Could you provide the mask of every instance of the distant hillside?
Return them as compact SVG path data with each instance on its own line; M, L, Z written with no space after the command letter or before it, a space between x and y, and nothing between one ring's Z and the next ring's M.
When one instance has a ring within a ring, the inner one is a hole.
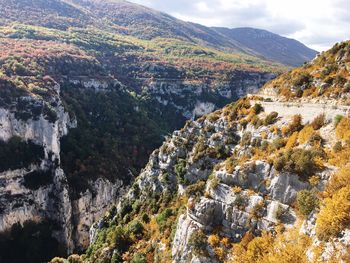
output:
M235 29L221 28L210 28L197 24L182 21L164 13L136 4L120 0L49 0L45 1L41 0L32 1L26 0L17 1L11 0L0 0L0 24L6 24L17 22L63 30L73 27L83 28L94 27L104 31L132 36L140 39L151 40L156 38L179 39L190 43L213 48L224 51L255 56L290 66L297 66L312 59L317 52L308 48L300 43L263 30L244 28Z
M286 38L268 31L252 28L237 28L233 29L223 28L215 28L216 31L235 41L241 45L252 50L256 54L275 61L292 66L298 66L310 60L316 56L317 52L307 47L303 44L293 39Z

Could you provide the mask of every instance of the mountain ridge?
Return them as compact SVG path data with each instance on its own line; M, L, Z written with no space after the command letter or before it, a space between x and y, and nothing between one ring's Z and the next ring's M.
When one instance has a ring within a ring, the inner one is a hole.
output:
M295 41L285 39L284 43L283 50L278 49L281 54L275 55L271 52L262 52L262 49L257 49L257 45L250 44L255 39L248 39L249 41L243 41L238 36L232 37L232 33L236 29L228 29L212 28L193 23L182 21L162 12L126 1L111 1L73 0L61 0L39 1L35 11L27 7L33 2L19 1L2 1L3 10L0 12L3 20L28 22L33 25L39 25L62 29L67 29L71 26L76 26L85 28L87 26L95 26L113 32L129 35L143 39L150 40L158 37L173 38L178 38L188 42L203 45L225 51L242 53L250 55L258 55L259 57L293 66L299 65L310 59L317 53ZM266 44L263 49L271 48L271 46L277 46L283 37L275 37L272 42ZM23 12L30 10L28 14L38 13L45 18L38 21L38 20ZM23 13L22 17L10 13L17 9L17 13ZM46 10L44 13L37 10ZM227 35L227 31L232 32ZM297 49L293 47L297 45Z
M214 27L214 29L244 45L264 57L267 58L294 66L299 66L301 61L308 62L310 57L315 57L318 52L307 47L303 44L299 42L294 39L283 37L265 30L253 28L246 27L227 29L229 28L222 28ZM290 53L286 52L289 50L293 52ZM271 39L274 41L267 41Z

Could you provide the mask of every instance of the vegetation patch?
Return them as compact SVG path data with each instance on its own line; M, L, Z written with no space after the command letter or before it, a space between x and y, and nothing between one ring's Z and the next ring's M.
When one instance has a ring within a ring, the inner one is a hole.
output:
M317 171L318 171L322 168L317 161L316 158L324 157L324 153L322 151L316 150L292 149L285 151L280 157L275 159L274 164L274 168L278 171L283 171L298 174L302 178L306 179L311 176Z
M36 190L40 188L41 187L49 185L53 182L53 171L50 169L45 171L44 170L40 170L31 172L24 175L24 183L23 183L25 187L32 190Z
M118 179L128 183L132 179L133 175L137 175L147 162L149 156L153 150L160 146L163 140L162 135L166 133L170 129L159 115L156 120L154 116L149 114L149 111L143 107L141 102L127 93L121 91L99 92L97 93L91 90L82 90L72 86L65 86L62 90L62 95L65 103L72 115L76 116L78 123L78 128L70 130L69 134L61 139L61 158L63 168L73 189L73 196L78 197L80 192L84 192L89 186L88 181L100 178L105 178L113 182Z
M12 137L9 141L5 142L6 141L0 141L0 173L10 169L13 170L22 168L27 167L31 164L39 165L41 161L44 157L44 150L42 146L37 145L30 141L25 142L21 138L17 137Z
M26 221L23 225L17 224L13 225L10 231L0 234L0 262L26 262L30 263L47 262L55 256L65 256L65 249L56 239L52 237L52 233L56 226L55 222L44 222L38 223L30 221Z

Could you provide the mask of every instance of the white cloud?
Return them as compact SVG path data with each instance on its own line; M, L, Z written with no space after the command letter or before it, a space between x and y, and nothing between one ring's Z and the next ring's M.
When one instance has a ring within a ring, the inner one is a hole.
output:
M168 13L180 19L210 26L241 27L253 27L266 29L279 34L296 39L317 50L324 50L330 48L335 42L339 42L350 38L350 0L190 0L130 0Z

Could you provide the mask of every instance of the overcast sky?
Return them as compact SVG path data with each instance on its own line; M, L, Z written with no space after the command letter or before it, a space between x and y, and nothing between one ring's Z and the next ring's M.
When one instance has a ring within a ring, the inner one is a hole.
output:
M310 47L320 51L330 48L334 43L348 39L350 39L350 0L129 0L129 1L145 5L172 15L182 20L194 22L209 26L242 27L252 27L265 29L284 36L297 39Z

